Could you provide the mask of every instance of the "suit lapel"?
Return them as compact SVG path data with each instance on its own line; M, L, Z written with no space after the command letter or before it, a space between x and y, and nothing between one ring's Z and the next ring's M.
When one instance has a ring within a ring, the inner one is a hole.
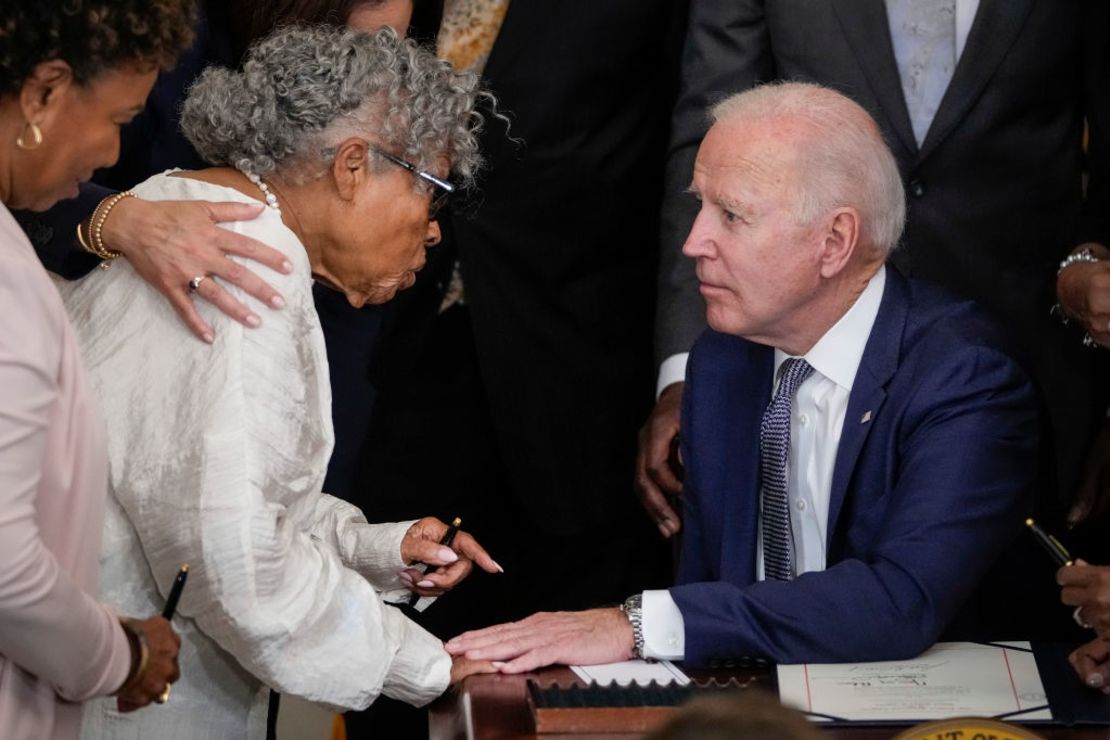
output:
M735 452L731 455L727 482L722 488L727 498L723 507L724 516L720 566L722 578L733 582L748 583L756 581L756 543L758 536L760 489L760 426L763 414L770 401L775 352L769 347L745 343L750 354L735 382L727 383L733 394L728 404L729 417L736 421L726 426L733 431L725 443L726 449Z
M900 78L892 46L888 20L884 0L832 0L832 6L843 33L852 49L858 64L892 128L901 142L909 152L917 152L917 146L905 101Z
M897 369L902 338L908 311L908 285L892 266L888 266L884 294L851 391L835 463L830 494L827 530L831 535L826 540L831 543L852 476L864 444L886 398L886 385Z
M919 161L927 157L964 117L979 97L1019 34L1034 4L1034 0L981 0L965 46L945 95L922 144Z

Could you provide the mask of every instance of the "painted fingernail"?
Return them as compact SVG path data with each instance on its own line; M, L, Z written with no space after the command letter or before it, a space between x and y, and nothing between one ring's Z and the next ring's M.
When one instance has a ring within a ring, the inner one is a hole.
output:
M502 661L491 661L491 665L495 668L500 669L506 665L506 662Z
M261 323L261 319L257 315L251 314L246 317L246 324L253 328L257 328Z
M270 306L275 309L279 309L284 308L286 304L283 298L278 295L274 295L270 300Z
M1100 673L1092 673L1087 676L1086 681L1086 685L1092 688L1098 688L1102 687L1105 681L1103 675Z
M292 263L287 260L284 260L281 266L284 273L289 274L293 272L293 267Z
M214 336L212 332L207 332L202 335L202 340L211 345L214 341Z
M423 588L434 588L435 584L429 580L425 579L416 583L416 586Z
M499 573L505 573L504 569L500 564L493 560L493 564Z
M413 578L407 571L403 571L399 573L399 578L406 583L412 584Z
M443 547L438 550L437 555L439 559L448 563L452 563L458 560L458 555L452 550L449 548Z

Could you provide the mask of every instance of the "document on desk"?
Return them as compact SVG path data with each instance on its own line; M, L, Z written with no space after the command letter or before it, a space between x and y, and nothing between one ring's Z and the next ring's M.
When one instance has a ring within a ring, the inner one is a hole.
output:
M633 682L645 686L654 680L658 685L667 685L673 683L684 686L690 683L689 677L680 669L669 661L650 662L642 660L633 660L614 663L585 666L570 666L577 676L587 682L593 681L600 685L609 685L615 682L620 685L628 685Z
M813 664L781 665L777 668L780 697L783 702L810 714L815 721L842 721L913 722L962 716L1009 718L1022 721L1053 719L1029 642L1007 643L939 643L916 658L907 660L848 664Z

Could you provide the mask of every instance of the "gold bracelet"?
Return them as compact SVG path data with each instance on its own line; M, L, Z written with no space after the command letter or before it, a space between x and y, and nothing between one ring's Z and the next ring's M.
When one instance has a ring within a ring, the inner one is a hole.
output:
M82 232L82 222L79 222L76 227L76 235L79 245L87 252L94 253L91 247L87 242Z
M123 685L117 690L116 695L123 694L139 682L148 665L150 656L149 645L144 631L137 621L126 617L122 617L118 620L129 638L129 643L133 646L137 643L139 650L139 658L138 665L125 681Z
M80 226L78 226L78 237L81 244L89 251L102 259L100 267L107 270L110 266L112 261L122 255L120 251L109 249L103 241L102 232L103 226L113 208L122 200L129 197L136 197L132 191L122 191L104 199L98 204L89 220L88 232L89 238L87 243L81 237Z

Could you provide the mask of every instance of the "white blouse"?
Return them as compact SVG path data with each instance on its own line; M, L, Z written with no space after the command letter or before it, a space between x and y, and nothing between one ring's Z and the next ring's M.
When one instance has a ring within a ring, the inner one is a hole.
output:
M251 265L286 298L286 308L273 312L234 287L228 289L262 316L262 327L248 330L200 300L197 309L216 330L215 344L207 345L193 337L165 300L123 261L60 288L78 336L83 358L107 419L111 488L102 555L102 598L125 614L158 614L180 564L188 562L191 570L173 625L183 637L180 661L182 676L166 705L126 715L116 713L113 700L90 703L85 710L83 738L264 738L268 687L343 709L365 708L381 693L419 706L431 700L448 686L451 662L440 641L381 600L402 592L400 543L410 523L369 525L358 508L320 492L333 443L329 375L322 332L312 299L312 280L305 248L269 208L256 220L226 225L284 252L295 269L288 277ZM140 198L255 202L235 190L168 174L155 176L133 190Z

